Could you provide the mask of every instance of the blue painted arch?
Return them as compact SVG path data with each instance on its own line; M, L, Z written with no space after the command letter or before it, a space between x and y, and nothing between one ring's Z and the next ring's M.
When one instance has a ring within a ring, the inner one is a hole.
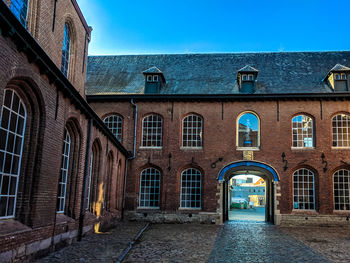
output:
M246 169L246 167L250 167L257 169L261 168L269 172L273 177L274 181L279 181L279 179L276 171L270 166L266 164L258 162L252 161L239 161L241 162L237 162L229 164L222 169L221 170L217 179L219 180L217 181L223 181L223 179L226 173L227 172L232 169L238 167L245 167L244 169Z

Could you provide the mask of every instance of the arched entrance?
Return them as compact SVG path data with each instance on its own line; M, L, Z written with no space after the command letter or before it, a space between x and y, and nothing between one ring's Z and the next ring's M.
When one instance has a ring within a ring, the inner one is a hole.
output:
M219 173L218 180L221 186L220 193L221 222L228 221L229 203L230 205L228 190L228 183L231 178L238 175L245 174L249 173L249 174L258 176L264 179L266 183L266 196L265 217L265 221L268 222L275 223L276 207L276 189L275 185L279 180L278 174L275 169L268 165L260 162L254 161L241 161L227 164Z

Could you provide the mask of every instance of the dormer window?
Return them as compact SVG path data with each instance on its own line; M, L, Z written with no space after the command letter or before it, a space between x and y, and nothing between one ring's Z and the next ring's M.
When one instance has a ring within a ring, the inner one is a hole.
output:
M153 75L153 82L158 82L158 75Z
M256 85L255 80L257 79L258 71L258 70L248 65L239 70L237 74L237 80L240 90L240 92L245 93L254 93L256 88Z
M347 78L346 79L346 74L345 73L341 73L341 80L346 80Z
M156 67L152 67L144 71L143 72L143 73L145 77L145 88L144 93L148 94L149 93L159 93L161 89L165 84L165 79L163 73Z
M344 92L349 91L349 84L347 80L347 76L350 72L350 68L347 67L339 64L336 64L328 73L325 79L324 79L331 88L336 92Z
M148 75L147 78L147 82L152 82L152 78L153 80L152 75Z

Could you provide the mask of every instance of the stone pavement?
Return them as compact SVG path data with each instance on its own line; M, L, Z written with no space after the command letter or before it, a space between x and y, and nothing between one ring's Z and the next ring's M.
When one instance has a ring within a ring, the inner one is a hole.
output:
M122 263L165 262L183 263L190 262L226 263L235 262L242 262L247 263L251 262L286 263L295 262L300 263L315 262L319 263L328 262L334 262L341 263L350 262L350 228L346 227L279 227L262 222L246 221L230 221L222 226L199 224L153 224L146 230ZM59 262L115 262L138 232L146 224L141 222L124 222L108 232L101 234L92 234L84 237L82 242L76 243L37 261L38 263Z
M255 208L241 209L233 209L228 212L229 214L229 220L235 220L254 221L265 221L265 207L253 207Z

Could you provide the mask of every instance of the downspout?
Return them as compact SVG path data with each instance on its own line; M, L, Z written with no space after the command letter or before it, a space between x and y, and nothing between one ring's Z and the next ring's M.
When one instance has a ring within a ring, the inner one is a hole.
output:
M132 160L135 159L136 151L136 142L137 128L138 112L138 108L133 99L131 99L130 103L131 103L135 110L134 113L134 129L133 148L133 153L131 157L126 158L125 163L124 179L123 186L123 195L122 202L123 200L122 207L122 212L121 219L125 218L124 217L125 202L126 184L127 175L128 167L128 160Z
M82 188L81 203L79 219L78 233L77 240L81 242L83 231L83 227L85 211L85 199L87 188L87 183L89 171L89 159L90 153L91 135L93 120L89 118L88 131L87 136L86 151L84 167L83 187Z

